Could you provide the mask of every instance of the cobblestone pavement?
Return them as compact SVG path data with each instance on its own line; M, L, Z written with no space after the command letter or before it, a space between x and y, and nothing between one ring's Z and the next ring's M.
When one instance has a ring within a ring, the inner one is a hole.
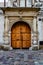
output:
M26 50L22 50L18 49L19 50L6 51L0 51L0 65L43 65L43 50L33 51Z

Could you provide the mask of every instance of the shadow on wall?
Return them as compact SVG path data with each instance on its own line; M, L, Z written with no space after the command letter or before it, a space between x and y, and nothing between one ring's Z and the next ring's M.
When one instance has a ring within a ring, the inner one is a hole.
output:
M43 41L39 41L39 44L42 45L43 45Z

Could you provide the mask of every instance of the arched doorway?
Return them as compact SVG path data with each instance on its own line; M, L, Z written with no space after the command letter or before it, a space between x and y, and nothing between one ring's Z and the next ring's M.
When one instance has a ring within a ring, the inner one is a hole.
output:
M11 44L12 48L29 48L31 45L31 28L30 27L26 22L22 21L19 21L14 24L13 25L11 31Z

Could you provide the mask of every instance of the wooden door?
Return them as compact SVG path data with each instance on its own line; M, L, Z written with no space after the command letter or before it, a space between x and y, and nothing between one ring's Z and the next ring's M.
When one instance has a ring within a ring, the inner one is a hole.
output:
M18 22L12 26L11 35L11 44L13 48L29 48L31 45L31 29L30 28L26 23L22 22Z

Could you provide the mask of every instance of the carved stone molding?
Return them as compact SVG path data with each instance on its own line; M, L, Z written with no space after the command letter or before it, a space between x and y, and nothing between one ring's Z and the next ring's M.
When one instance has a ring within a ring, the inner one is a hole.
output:
M34 30L35 30L35 32L37 31L34 29L37 28L36 23L37 21L35 17L37 16L38 10L36 11L36 9L35 9L34 8L32 9L32 8L29 8L29 9L28 8L24 10L23 8L22 9L21 8L19 9L18 7L17 10L15 8L5 8L6 11L5 11L5 23L4 24L5 24L5 30L4 30L4 34L6 35L4 37L5 40L4 40L7 47L7 43L9 43L10 47L11 47L11 29L14 23L15 24L16 22L18 22L18 21L23 21L26 22L27 24L29 24L30 28L31 28L31 42L32 42L32 38L34 41L36 43L38 39L36 40L37 37L36 36L38 35L36 33L34 33ZM32 33L33 33L33 36L32 36ZM35 20L33 21L33 19ZM37 45L38 45L38 42ZM34 27L36 27L34 28ZM25 10L26 10L26 11ZM35 22L35 23L34 22ZM34 26L33 26L34 25ZM34 38L34 39L33 38ZM32 43L31 44L32 44ZM31 45L32 46L32 45Z

